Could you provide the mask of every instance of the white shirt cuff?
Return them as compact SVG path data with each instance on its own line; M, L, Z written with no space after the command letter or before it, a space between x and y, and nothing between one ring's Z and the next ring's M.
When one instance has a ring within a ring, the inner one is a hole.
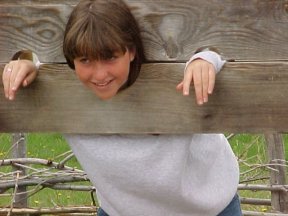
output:
M35 65L37 69L38 70L41 64L41 62L39 60L37 55L33 52L32 54L33 56L33 62Z
M208 50L210 51L203 51L196 54L192 56L188 62L186 62L185 70L183 71L186 71L187 66L194 60L199 58L207 61L213 65L215 69L216 73L217 73L221 70L223 66L226 62L226 60L222 60L220 55L218 53Z

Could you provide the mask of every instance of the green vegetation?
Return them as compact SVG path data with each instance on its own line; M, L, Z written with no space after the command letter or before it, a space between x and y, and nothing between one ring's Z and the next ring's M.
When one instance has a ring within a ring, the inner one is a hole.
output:
M263 165L268 163L267 151L265 143L265 139L263 135L257 135L241 134L233 137L230 141L233 150L238 158L240 169L240 183L261 184L269 184L270 171L267 167ZM240 197L262 199L271 199L270 192L266 191L257 191L239 190ZM264 211L262 212L268 211L272 208L265 206L260 206L242 205L243 209L247 210ZM284 134L285 156L286 161L288 161L288 136Z
M66 142L61 135L57 134L28 134L26 139L27 145L27 157L32 158L39 158L46 159L57 162L60 162L63 157L57 157L60 155L70 150L70 149ZM73 205L75 206L92 205L92 201L90 192L84 192L64 190L62 191L58 190L54 190L45 188L32 196L29 200L29 207L37 207L41 206L45 207L60 206L66 206ZM9 149L11 146L11 138L9 134L0 134L0 159L9 158ZM65 164L66 165L74 168L81 169L81 168L75 157L74 157ZM11 197L0 197L1 201L0 206L9 206L11 202ZM7 172L11 171L11 167L0 167L0 172ZM86 182L77 183L77 184L84 185L90 185L90 183ZM40 167L40 165L35 165L34 168ZM10 190L9 192L12 194L12 190Z

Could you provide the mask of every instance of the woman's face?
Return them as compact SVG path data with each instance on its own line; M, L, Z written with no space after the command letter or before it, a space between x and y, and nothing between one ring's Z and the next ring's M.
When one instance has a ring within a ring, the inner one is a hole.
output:
M125 54L120 52L116 52L111 59L103 60L92 60L85 57L79 57L74 60L75 70L77 75L79 79L82 83L93 91L99 98L104 100L112 98L126 82L128 78L130 67L130 62L134 60L135 52L127 50Z

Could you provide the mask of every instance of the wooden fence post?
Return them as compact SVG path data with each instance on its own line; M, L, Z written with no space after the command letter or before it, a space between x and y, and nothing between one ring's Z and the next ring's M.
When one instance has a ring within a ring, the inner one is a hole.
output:
M269 164L276 164L269 167L275 169L275 171L271 171L270 181L271 185L285 185L286 183L286 169L284 165L285 165L285 152L282 134L276 133L266 133L265 136L267 147L267 152L269 160ZM279 211L283 213L288 213L288 192L280 191L271 191L271 200L272 208L277 211Z
M26 148L25 135L22 133L13 134L12 135L12 143L13 147L12 152L12 157L15 158L25 158L26 156ZM13 207L20 208L27 208L28 206L28 200L25 186L19 186L18 188L16 184L15 188L15 196L14 198ZM14 166L14 171L18 171L19 174L16 174L15 178L18 178L26 175L26 172L25 168L17 166ZM23 193L21 194L16 194L17 193Z

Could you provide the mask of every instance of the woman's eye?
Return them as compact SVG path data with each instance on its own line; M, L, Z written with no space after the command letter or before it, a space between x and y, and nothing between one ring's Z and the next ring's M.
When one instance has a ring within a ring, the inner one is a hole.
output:
M90 63L90 60L87 58L81 58L80 61L82 64L86 64Z
M114 55L112 56L107 57L103 60L108 61L112 61L118 58L117 57L117 56Z
M108 61L114 61L118 59L121 55L121 53L117 52L113 52L115 53L111 53L111 55L105 56L107 57L103 60Z

